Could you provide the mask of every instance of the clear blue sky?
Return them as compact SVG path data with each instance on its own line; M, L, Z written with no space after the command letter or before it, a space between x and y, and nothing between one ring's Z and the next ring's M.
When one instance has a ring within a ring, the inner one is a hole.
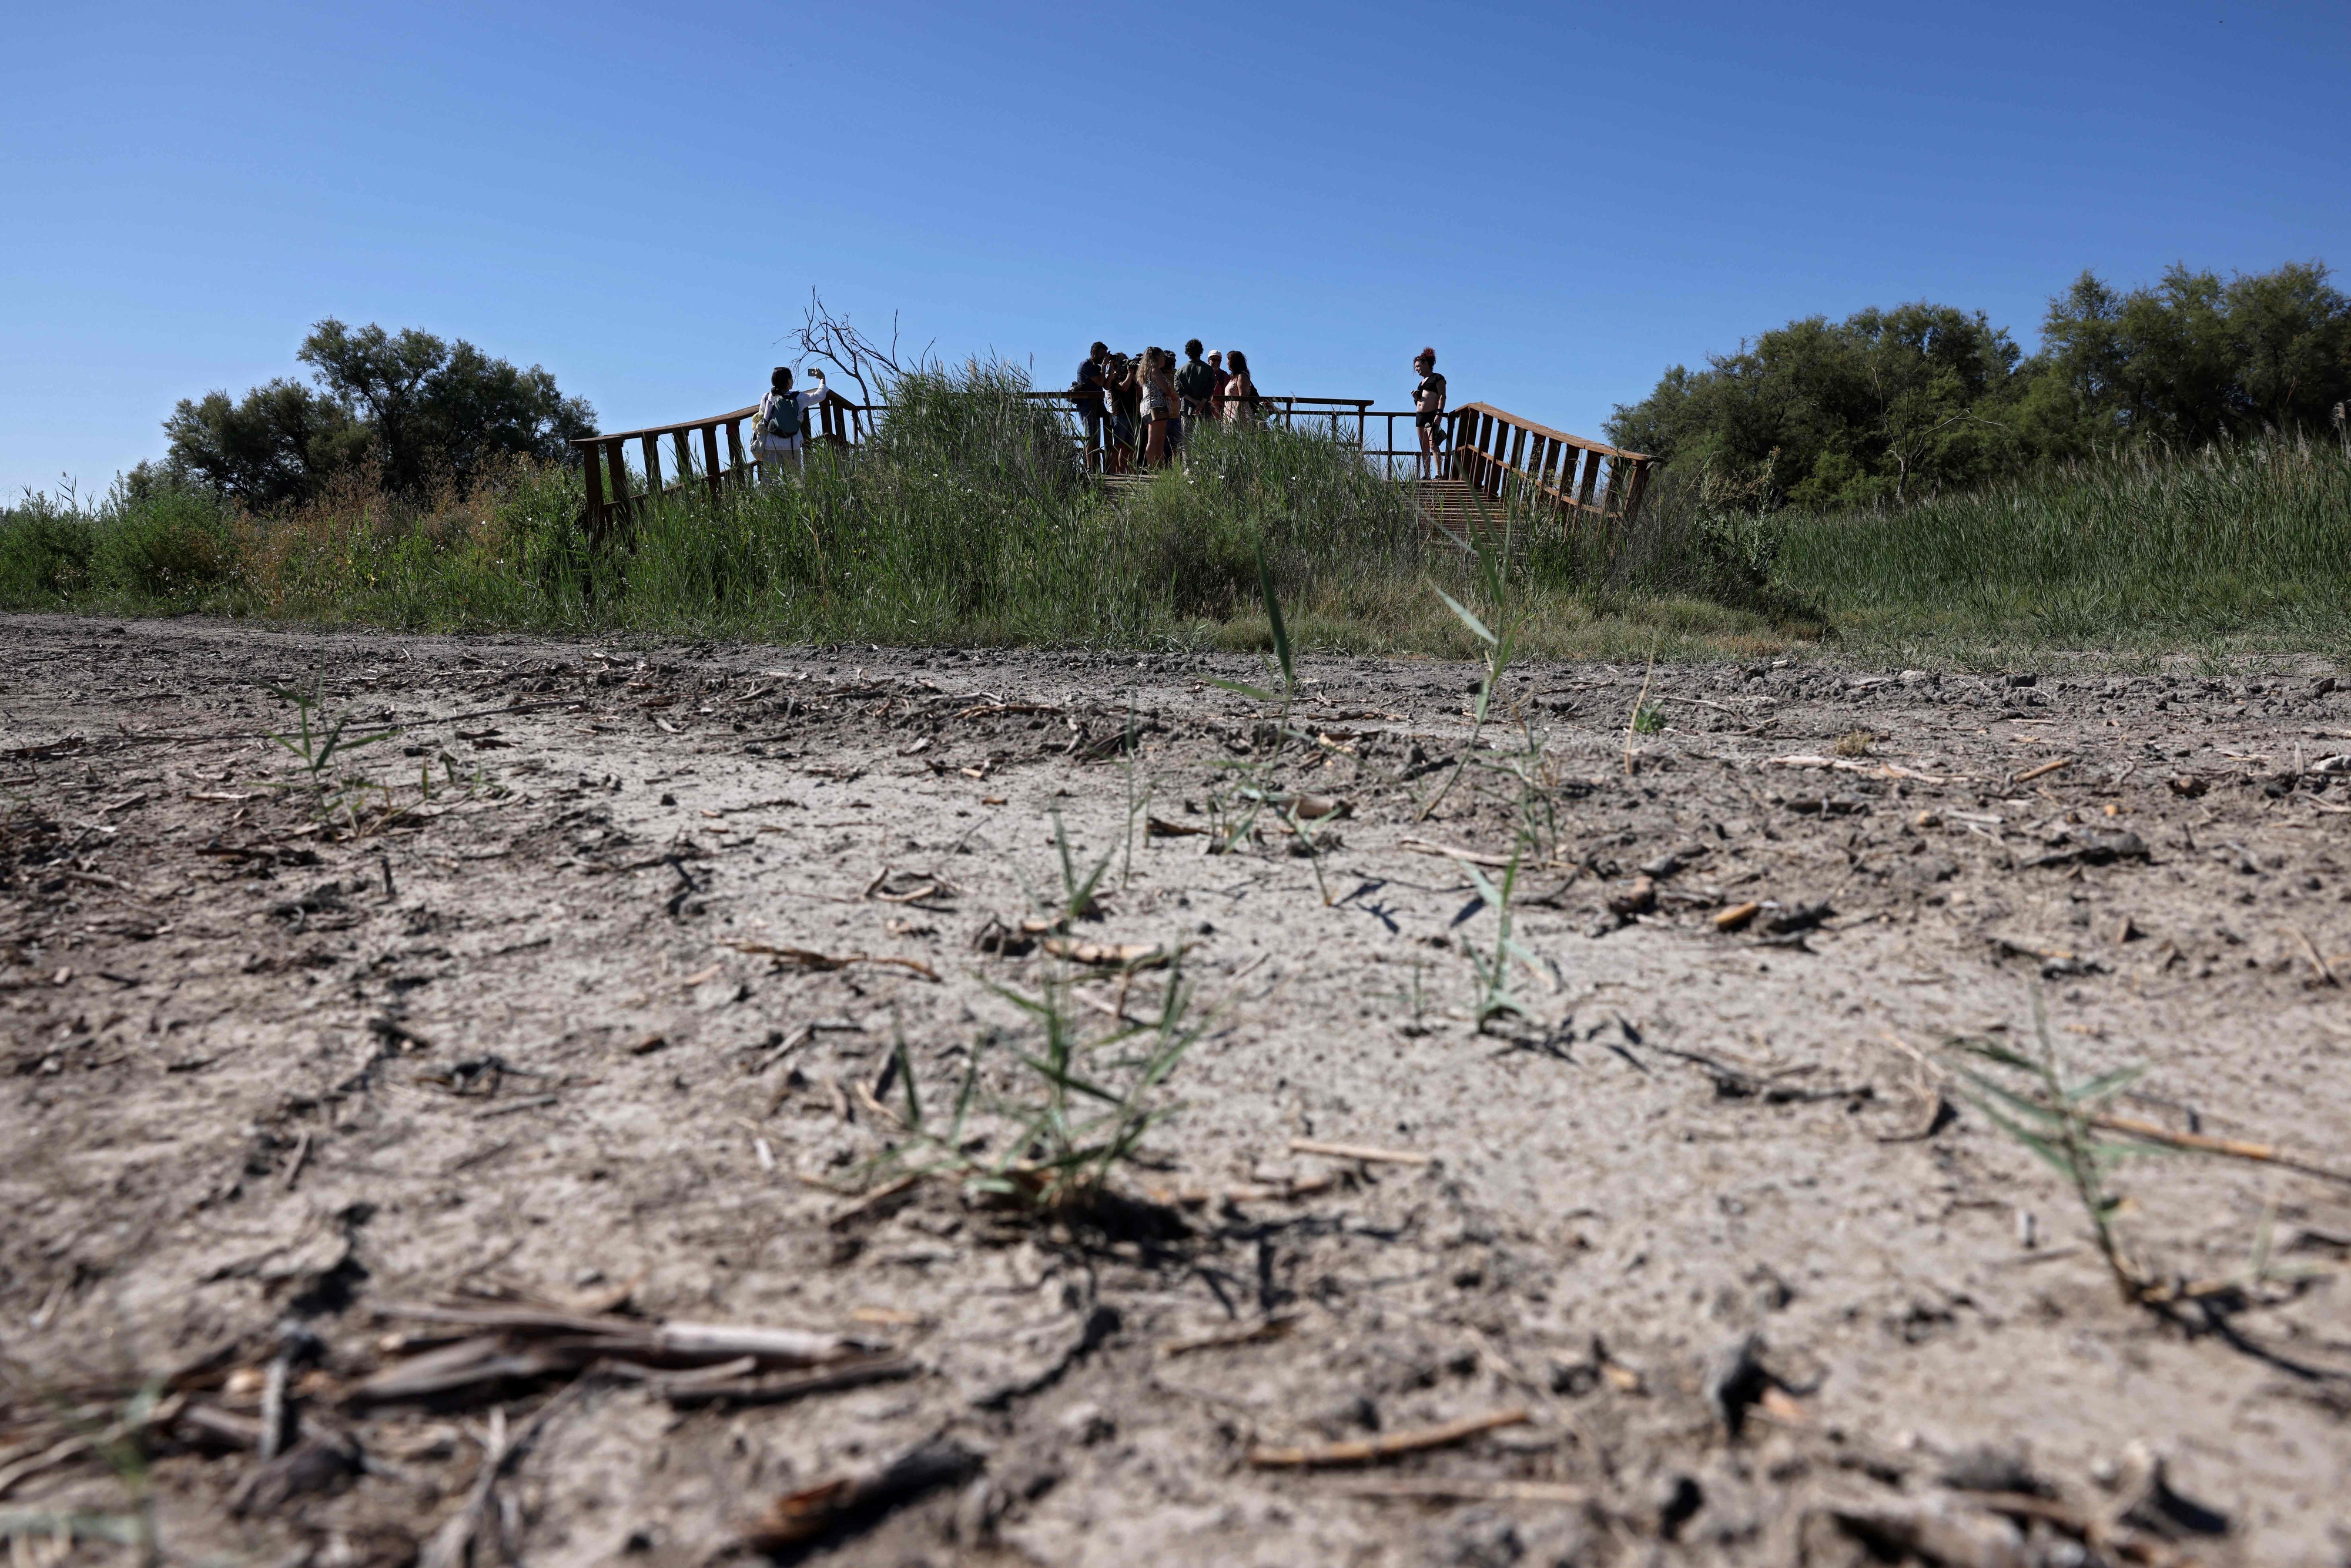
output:
M1660 373L1792 318L1923 298L1986 310L2030 346L2046 298L2085 267L2121 283L2151 278L2171 261L2246 271L2314 257L2351 269L2351 5L163 5L131 3L15 9L0 127L0 496L72 475L87 487L163 447L158 426L177 398L296 372L294 348L316 319L423 327L552 371L615 428L714 413L753 399L812 285L862 321L891 315L950 356L995 349L1061 386L1090 340L1246 347L1266 390L1402 399L1413 350L1434 342L1456 392L1586 434Z

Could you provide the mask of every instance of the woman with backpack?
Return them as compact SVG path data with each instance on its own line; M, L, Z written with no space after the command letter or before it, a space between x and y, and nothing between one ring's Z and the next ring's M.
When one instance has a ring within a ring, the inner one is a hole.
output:
M813 389L794 392L792 371L786 367L778 367L772 371L770 391L761 399L753 424L753 448L756 460L770 477L779 475L787 462L796 469L804 466L805 441L811 433L809 412L832 402L846 404L846 400L830 392L820 370L810 371Z

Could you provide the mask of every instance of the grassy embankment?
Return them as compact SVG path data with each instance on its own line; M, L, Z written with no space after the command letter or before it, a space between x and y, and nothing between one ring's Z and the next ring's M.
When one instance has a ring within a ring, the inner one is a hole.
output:
M695 486L651 510L622 551L590 552L579 527L576 475L527 470L423 508L352 490L281 517L256 517L198 490L118 491L88 507L35 497L0 517L0 605L131 614L192 612L442 630L496 628L739 636L785 641L1238 646L1261 640L1254 549L1261 538L1301 646L1468 656L1468 637L1429 584L1468 599L1474 576L1460 551L1420 528L1405 489L1379 481L1343 449L1303 434L1201 432L1188 465L1114 502L1071 473L1050 416L1016 397L1017 382L985 370L909 382L873 444L849 464L815 455L804 478L712 502ZM2036 474L1980 493L1932 499L1896 513L1742 517L1708 513L1668 475L1639 526L1610 536L1542 528L1514 573L1529 608L1526 655L1750 654L1836 638L1850 657L1987 659L2033 649L2340 652L2351 643L2351 454L2340 443L2275 440L2158 461L2140 457Z

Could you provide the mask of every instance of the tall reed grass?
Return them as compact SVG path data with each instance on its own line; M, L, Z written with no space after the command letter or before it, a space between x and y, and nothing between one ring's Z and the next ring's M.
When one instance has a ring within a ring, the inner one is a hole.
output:
M2284 648L2341 651L2351 638L2351 446L2339 440L2274 436L2175 454L2147 452L2048 467L1971 493L1929 498L1901 509L1791 517L1779 528L1771 578L1782 590L1823 605L1846 640L1865 644L2238 649Z
M1260 547L1300 647L1472 656L1468 635L1430 587L1468 601L1478 591L1469 553L1424 527L1409 487L1384 481L1346 444L1303 432L1211 426L1195 431L1184 463L1113 496L1080 476L1056 415L1028 400L1017 369L976 364L904 377L872 442L852 455L812 450L804 470L712 496L694 474L594 550L580 528L580 478L563 467L516 466L420 508L350 487L284 516L256 517L200 488L121 483L97 502L37 496L0 515L0 606L136 613L204 612L439 630L629 631L814 642L1249 646L1267 640L1257 562ZM1525 656L1767 652L1833 632L1858 648L1968 650L2026 643L2097 646L2221 640L2236 646L2338 646L2351 605L2351 454L2325 444L2273 441L2181 456L2053 470L1976 495L1932 499L1896 513L1758 517L1709 505L1701 489L1666 475L1638 526L1602 528L1510 512Z

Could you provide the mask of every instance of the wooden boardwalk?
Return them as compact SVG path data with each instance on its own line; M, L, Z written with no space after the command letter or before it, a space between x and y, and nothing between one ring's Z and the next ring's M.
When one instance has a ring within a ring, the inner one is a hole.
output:
M1608 526L1628 523L1639 514L1654 458L1572 435L1483 403L1468 403L1441 415L1436 460L1445 472L1437 479L1407 478L1421 460L1416 447L1398 447L1398 422L1416 418L1410 410L1377 410L1367 400L1267 396L1267 419L1351 445L1397 483L1409 484L1431 528L1460 535L1495 528L1507 508ZM584 437L571 443L582 464L585 489L583 521L594 540L615 520L635 516L650 497L705 485L714 498L749 477L757 465L742 433L756 406L679 423ZM834 402L821 407L816 439L849 452L860 447L888 406ZM1142 475L1101 476L1102 451L1088 446L1067 392L1032 392L1022 395L1055 406L1071 444L1072 460L1113 491L1144 482ZM1383 444L1373 446L1369 428L1374 420L1384 424ZM664 482L664 444L667 444L673 481ZM640 461L632 465L630 444L638 446Z

